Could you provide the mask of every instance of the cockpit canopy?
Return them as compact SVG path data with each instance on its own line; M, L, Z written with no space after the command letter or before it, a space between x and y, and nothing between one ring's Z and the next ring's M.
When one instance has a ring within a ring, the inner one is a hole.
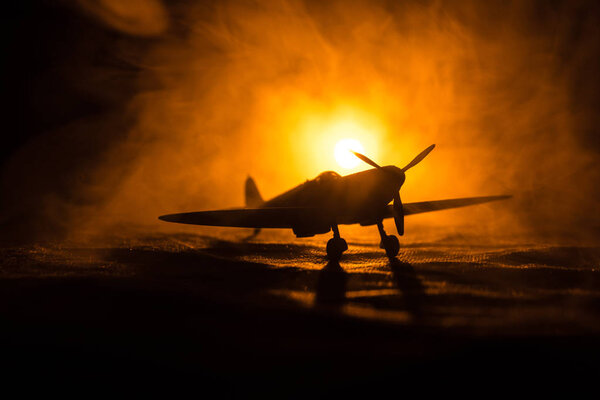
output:
M332 181L341 178L341 176L337 173L333 171L325 171L318 175L314 180L314 181L318 183Z

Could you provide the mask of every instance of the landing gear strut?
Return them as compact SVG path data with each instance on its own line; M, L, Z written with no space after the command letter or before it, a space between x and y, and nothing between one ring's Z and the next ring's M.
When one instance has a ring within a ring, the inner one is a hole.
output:
M336 262L340 260L342 253L348 249L347 243L344 239L340 237L339 230L337 224L333 224L332 228L334 235L334 237L328 241L326 249L328 258L332 261Z
M384 229L381 220L377 225L381 239L379 248L385 249L387 257L391 258L395 257L399 251L399 242L396 236L392 235L387 235Z

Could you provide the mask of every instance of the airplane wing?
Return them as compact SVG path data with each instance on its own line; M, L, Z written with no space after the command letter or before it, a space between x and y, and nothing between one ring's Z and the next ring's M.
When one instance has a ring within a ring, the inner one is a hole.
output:
M500 200L507 199L513 196L508 195L501 195L499 196L491 196L479 197L463 198L442 200L406 203L403 204L404 216L409 215L455 208L462 207ZM385 218L393 217L393 205L389 205L386 207Z
M186 224L216 226L250 228L292 228L303 225L308 221L318 221L327 219L326 211L319 208L295 207L268 207L264 208L239 208L220 210L193 212L163 215L158 218L164 221ZM472 205L510 198L511 196L494 196L465 198L409 203L403 203L404 214L409 215ZM384 218L393 217L392 205L387 205Z
M320 210L315 208L285 207L280 208L242 208L208 211L204 211L163 215L158 218L164 221L186 224L216 226L251 228L291 228L301 222L313 219L319 216Z

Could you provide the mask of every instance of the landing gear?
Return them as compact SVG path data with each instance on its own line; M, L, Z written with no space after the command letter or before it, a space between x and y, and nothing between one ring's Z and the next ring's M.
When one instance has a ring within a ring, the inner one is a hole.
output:
M334 235L334 237L328 241L326 249L328 258L332 261L336 262L340 260L342 253L348 249L347 243L344 239L340 237L339 231L337 225L333 225L332 228Z
M385 249L386 254L389 258L393 258L398 254L400 246L397 237L393 235L387 235L384 230L382 222L378 222L377 225L380 234L381 240L379 248Z

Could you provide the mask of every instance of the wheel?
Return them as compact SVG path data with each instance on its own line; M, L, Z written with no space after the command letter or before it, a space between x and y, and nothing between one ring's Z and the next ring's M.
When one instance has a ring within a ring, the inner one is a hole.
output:
M334 261L338 261L341 257L343 252L347 250L348 248L347 242L341 238L333 238L328 241L326 251L327 249L327 255L330 260Z
M388 235L382 240L381 247L384 248L388 257L391 258L395 257L398 253L400 248L399 241L396 236L392 235Z

